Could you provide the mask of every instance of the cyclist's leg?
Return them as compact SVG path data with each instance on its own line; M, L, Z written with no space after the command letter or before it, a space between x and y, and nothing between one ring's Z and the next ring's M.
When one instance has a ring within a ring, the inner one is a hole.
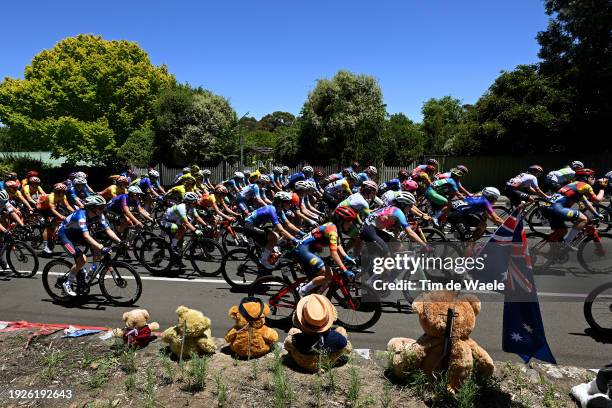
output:
M272 269L278 258L274 252L274 248L278 241L279 236L276 232L269 228L265 228L264 230L266 242L263 250L261 256L260 261L267 269Z
M587 223L588 219L584 214L577 210L573 210L570 208L560 207L555 209L564 219L573 223L573 226L565 237L564 242L566 245L570 245L571 243L580 231L583 230ZM554 209L557 206L553 206Z
M320 257L310 251L308 245L299 245L297 249L297 257L308 279L308 282L302 286L299 290L301 296L305 296L313 290L331 279L331 272Z
M75 262L70 269L64 288L67 293L74 296L74 292L70 289L71 285L75 280L80 270L85 266L86 262L86 257L83 253L81 249L76 245L67 237L65 233L61 233L57 236L62 246L67 253L72 256Z

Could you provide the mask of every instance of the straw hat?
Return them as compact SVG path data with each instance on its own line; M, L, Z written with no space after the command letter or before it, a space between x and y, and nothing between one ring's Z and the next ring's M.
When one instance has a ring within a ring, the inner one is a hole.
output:
M301 299L297 305L293 318L294 325L300 328L305 332L310 333L323 333L329 329L337 318L337 312L335 308L331 303L328 298L319 294L311 294Z

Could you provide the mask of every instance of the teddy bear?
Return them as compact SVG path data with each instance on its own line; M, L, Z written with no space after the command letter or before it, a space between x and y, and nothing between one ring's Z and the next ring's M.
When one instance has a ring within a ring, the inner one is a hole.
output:
M581 408L612 408L612 361L609 364L599 370L595 379L588 383L583 383L573 387L571 391L572 396L580 403Z
M298 303L293 318L293 327L289 330L288 335L284 342L284 347L291 359L301 368L309 372L315 372L336 365L348 356L352 351L352 345L348 340L346 330L341 327L332 327L334 322L337 318L337 310L326 297L318 294L312 294L302 298Z
M227 333L224 340L229 344L233 353L242 358L260 357L266 354L270 351L272 345L278 341L278 333L265 325L265 316L271 313L268 305L263 303L259 298L253 297L248 297L241 300L239 306L232 306L229 311L228 316L235 321L234 325Z
M182 358L188 358L192 352L199 355L206 354L213 354L217 349L211 334L211 320L199 311L183 306L179 306L176 310L178 318L178 324L165 330L162 334L162 341L169 345L171 352L179 358L182 349ZM185 341L182 347L183 332L185 335Z
M412 308L418 315L420 324L425 333L417 340L406 338L392 338L388 343L387 349L390 354L391 362L391 370L397 377L402 378L410 371L414 369L420 369L430 376L434 373L443 371L443 359L447 313L448 309L455 307L455 316L452 329L452 344L449 355L448 364L448 391L454 393L458 390L463 382L469 376L472 366L481 376L489 376L493 374L494 364L488 353L473 340L469 338L476 325L476 317L481 309L480 299L473 295L457 295L453 292L445 291L434 291L421 294L412 304Z
M156 322L148 323L150 315L146 309L135 309L124 313L122 317L125 323L125 327L121 329L118 328L113 330L113 337L122 338L124 342L130 345L141 348L146 346L157 337L151 334L154 331L159 330L159 324Z

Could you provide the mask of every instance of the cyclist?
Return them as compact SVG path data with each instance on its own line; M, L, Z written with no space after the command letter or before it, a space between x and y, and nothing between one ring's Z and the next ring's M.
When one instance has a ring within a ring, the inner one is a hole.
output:
M505 190L505 194L510 200L513 206L518 206L523 201L529 202L534 201L530 194L535 194L547 200L550 199L539 187L537 178L543 174L543 168L539 165L533 165L528 168L527 172L523 172L509 180L506 184Z
M400 192L396 197L393 206L384 207L376 210L368 216L361 227L360 236L363 242L370 243L374 243L380 253L386 256L390 256L391 252L387 242L395 240L395 237L385 230L394 232L399 229L405 231L409 237L423 247L426 251L430 251L429 247L412 229L407 221L406 214L416 203L414 196L407 192Z
M29 179L32 177L39 177L39 173L37 171L33 170L29 170L25 175L25 176L21 181L21 185L22 187L26 186L29 182Z
M189 176L182 179L182 184L173 187L165 194L164 198L171 200L175 202L182 202L185 195L189 192L194 192L196 182L195 177Z
M77 296L72 287L78 272L83 271L87 261L85 254L79 247L85 245L90 246L94 254L94 262L99 256L101 250L104 254L110 252L110 248L105 248L102 244L98 242L90 235L89 228L94 224L98 224L113 241L117 243L121 243L120 239L111 229L103 213L106 206L106 200L102 197L98 195L92 195L84 198L84 208L77 210L64 219L58 231L58 237L65 251L73 257L75 262L70 269L67 279L63 284L63 288L65 293L70 296Z
M174 186L175 185L178 184L178 180L185 174L190 172L190 167L184 167L181 172L178 173L175 177L173 181Z
M315 209L310 203L309 199L310 195L314 193L314 186L310 182L304 181L297 181L295 185L294 193L297 199L294 205L297 217L301 219L312 227L317 226L319 217L323 214Z
M132 182L132 186L138 186L143 193L144 197L144 205L145 209L150 210L153 200L159 200L165 192L159 181L160 176L158 171L154 169L149 169L146 176L138 178Z
M295 183L299 181L311 180L314 174L314 168L310 166L304 166L300 172L295 173L288 178L288 182L284 189L289 190L293 190Z
M40 187L41 182L40 178L36 176L30 176L27 184L23 185L22 191L25 198L30 203L32 207L35 207L38 200L40 196L45 195L45 193L41 186Z
M448 210L448 205L449 199L453 199L454 197L463 198L463 196L459 191L458 182L463 174L459 169L451 169L451 178L436 180L431 183L425 192L425 197L431 204L434 211L434 215L442 223L444 223Z
M128 183L130 183L135 179L138 177L138 176L135 170L131 168L128 168L128 169L120 174L120 176L123 176L127 178L128 179ZM86 175L85 178L87 178Z
M73 213L75 210L68 202L66 198L67 188L65 184L61 183L58 183L53 186L53 192L47 195L42 195L37 203L36 208L45 219L46 223L46 228L43 230L42 237L44 243L44 247L41 255L45 257L52 255L52 246L51 241L55 230L66 217L58 211L61 204L69 213Z
M359 253L361 246L361 242L359 238L359 234L361 223L371 212L371 202L375 199L378 188L377 184L371 180L367 180L362 183L359 192L353 194L348 197L339 204L338 207L350 207L358 214L358 218L350 230L346 231L346 235L351 239L351 243L347 246L347 250L353 248L353 253Z
M407 169L401 169L398 173L398 177L387 181L381 184L378 188L379 194L383 195L385 193L390 190L395 191L400 191L401 187L401 184L405 181L409 179L409 175Z
M200 197L198 201L198 207L204 210L209 213L213 213L222 219L224 219L230 222L235 221L235 217L240 215L236 213L227 208L227 210L231 215L226 215L219 207L218 203L223 203L225 209L225 205L224 201L225 197L228 193L228 191L226 187L222 185L219 185L214 188L213 193L204 192Z
M195 164L191 166L187 172L183 172L183 174L179 177L178 178L175 184L183 184L184 180L185 180L189 177L191 177L196 178L197 174L201 171L200 170L199 166Z
M356 182L353 188L353 192L357 192L362 183L369 180L373 180L377 174L377 170L376 167L372 166L368 166L363 172L357 174Z
M141 198L144 193L138 186L133 185L129 187L126 194L119 195L110 201L107 206L107 210L111 213L119 217L119 221L116 227L119 236L124 237L124 233L128 226L134 226L137 228L143 228L143 224L137 218L132 211L135 210L144 218L152 222L153 220L149 214L141 205Z
M467 190L462 184L460 180L456 180L459 190L463 195L467 196L471 196L473 194ZM436 174L436 180L451 178L451 174L452 168L451 171ZM458 170L463 174L464 177L469 172L468 168L464 165L458 165L454 168Z
M412 173L411 178L412 180L417 182L420 191L425 191L429 187L432 182L433 175L437 172L437 167L433 165L422 165L415 168Z
M32 206L24 196L20 190L20 182L16 180L9 180L5 182L5 189L9 195L9 198L13 205L22 205L30 213L34 212Z
M260 246L264 248L260 258L260 263L267 269L272 269L278 257L275 247L281 235L295 244L298 240L287 229L291 230L298 235L303 235L300 230L288 221L284 212L290 208L292 201L292 194L288 192L278 192L274 195L273 204L262 206L251 213L245 220L244 231L246 236L251 238Z
M251 184L242 188L236 196L236 202L243 214L247 215L250 213L249 206L262 207L270 203L270 201L263 195L263 190L269 181L269 177L267 175L263 175L253 184Z
M210 191L214 190L214 184L210 181L211 171L208 169L202 169L201 171L203 178L202 182L206 188Z
M561 169L549 172L546 176L546 183L549 189L553 191L556 191L561 188L561 187L574 181L575 177L575 172L576 170L584 168L584 164L579 161L573 161L568 165Z
M414 168L412 172L411 177L416 180L416 179L421 172L426 171L429 173L430 167L427 166L429 166L433 167L433 171L429 174L432 175L438 172L439 164L439 162L435 159L430 159L427 159L425 163L417 166Z
M415 193L418 189L418 185L415 181L410 179L405 179L407 180L402 181L400 185L400 190L395 190L395 187L386 191L381 197L383 202L385 206L391 205L392 202L400 191L406 191L411 193Z
M283 189L283 186L281 180L282 172L282 168L277 166L274 166L272 172L269 176L271 180L271 188L274 190L279 191Z
M335 208L339 202L343 200L352 194L352 188L356 181L356 175L354 172L350 172L346 178L343 178L330 183L324 188L323 199L326 202L330 209Z
M580 231L584 229L588 220L586 215L577 210L570 208L575 204L581 201L585 203L586 206L597 218L599 215L593 207L591 202L597 203L603 199L608 180L605 178L599 180L600 190L596 195L592 187L595 183L595 172L587 168L582 168L575 171L575 181L564 186L556 193L551 198L548 202L543 203L541 210L543 215L549 220L552 232L549 236L550 241L560 241L567 231L565 222L569 221L573 223L573 227L563 240L568 249L573 249L570 245L573 240Z
M321 252L323 248L327 247L334 262L340 269L344 276L348 278L355 278L355 273L348 269L345 263L351 266L356 265L355 260L346 254L339 242L339 235L338 230L343 231L349 231L358 217L357 212L349 207L344 207L340 206L335 209L332 218L333 222L327 223L315 228L301 240L295 250L298 260L310 281L300 286L298 293L303 297L313 290L332 280L332 274L330 268L315 252Z
M8 192L4 190L0 190L0 217L3 222L0 222L0 232L4 233L8 230L3 225L5 220L9 217L20 226L24 226L23 221L17 210L10 202Z
M233 177L220 183L226 186L231 193L239 193L241 189L245 186L245 173L238 171L236 171Z
M204 233L195 227L191 220L194 220L201 225L205 225L204 221L200 217L195 210L199 196L194 192L190 191L185 193L180 203L174 205L167 209L160 224L161 229L170 237L171 245L172 259L175 260L178 266L183 267L179 252L177 248L178 244L182 239L187 230L193 232L196 237L201 237Z
M351 172L351 168L344 168L341 172L333 173L323 179L320 184L322 188L323 187L324 187L330 183L347 177Z
M75 177L72 182L72 187L68 190L67 197L69 203L74 207L83 208L84 204L83 203L85 199L89 196L94 195L88 190L87 180L82 177Z
M465 239L469 238L474 241L481 237L486 229L486 220L487 218L494 222L498 226L503 224L504 220L496 214L492 206L500 196L500 191L494 187L487 187L482 190L480 195L464 197L464 199L451 201L451 205L452 209L448 216L448 221L459 233ZM477 228L471 236L467 234L471 228Z
M100 195L105 198L105 200L109 201L118 195L125 194L127 190L129 183L128 179L124 176L118 176L115 180L114 184L111 185L102 191L98 193Z

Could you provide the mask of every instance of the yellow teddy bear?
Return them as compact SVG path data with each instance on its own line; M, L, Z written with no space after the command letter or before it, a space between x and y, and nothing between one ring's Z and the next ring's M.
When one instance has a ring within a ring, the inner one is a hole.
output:
M206 354L213 354L217 349L211 334L211 320L199 311L182 306L179 306L176 311L178 318L178 324L164 331L162 335L162 341L168 344L173 354L177 356L181 356L181 346L183 351L182 357L187 358L193 352L199 355ZM184 333L185 341L182 348L183 333Z
M235 320L234 327L229 330L225 337L225 341L230 344L230 348L237 356L245 358L260 357L268 353L272 345L278 341L278 333L265 325L265 316L271 313L268 305L263 303L259 298L253 297L248 297L243 299L238 306L232 306L229 311L229 317Z

